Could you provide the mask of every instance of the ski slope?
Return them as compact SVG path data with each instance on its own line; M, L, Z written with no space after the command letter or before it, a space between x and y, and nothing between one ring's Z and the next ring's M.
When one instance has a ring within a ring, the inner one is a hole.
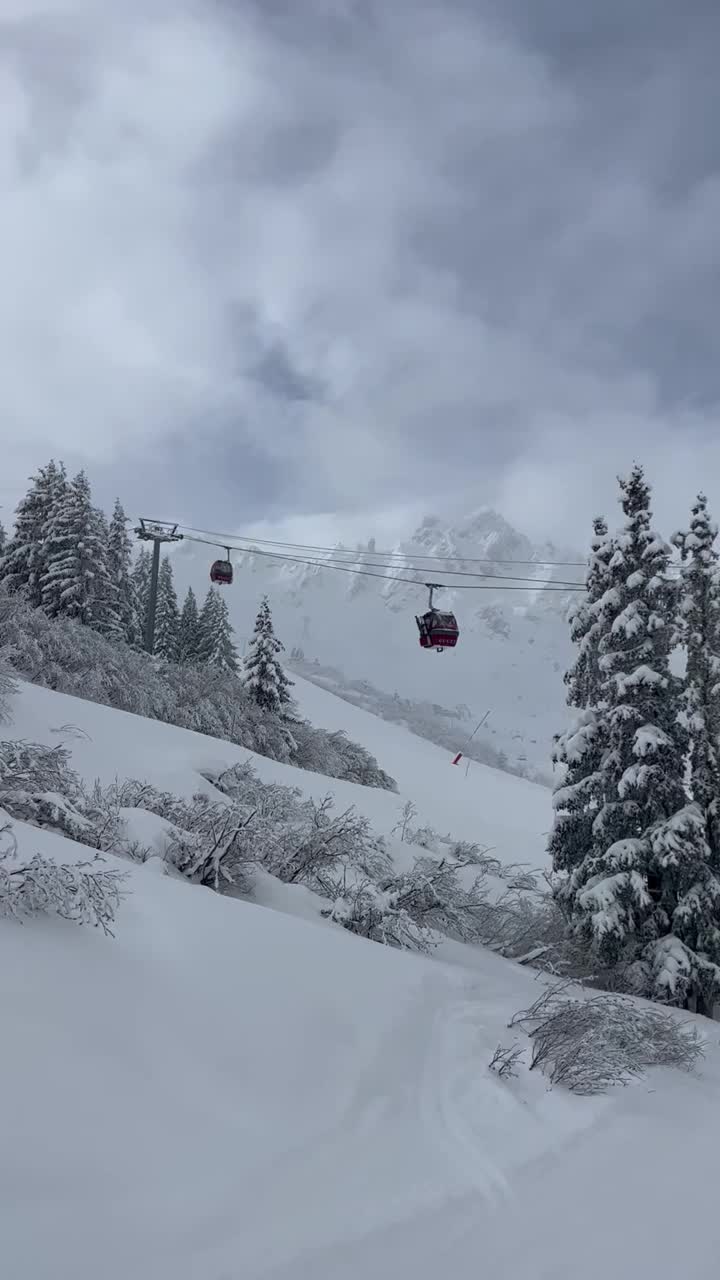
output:
M12 725L2 730L3 735L53 745L63 741L72 752L73 767L90 783L97 777L106 785L116 778L142 778L185 797L209 787L202 775L250 758L262 779L300 787L304 794L320 799L330 791L341 809L353 804L381 834L389 835L399 821L403 804L410 799L419 810L414 825L429 823L439 831L492 847L495 856L505 863L523 862L534 868L545 865L545 838L551 815L548 789L471 761L468 775L463 767L452 767L450 753L335 697L298 678L293 691L302 713L315 724L333 730L342 729L373 752L380 763L397 781L400 795L329 778L275 762L235 745L21 682Z
M4 1274L38 1280L346 1280L389 1279L607 1280L607 1276L706 1280L720 1251L715 1178L720 1129L720 1055L717 1027L707 1022L708 1054L697 1078L667 1072L603 1099L571 1098L532 1075L505 1085L486 1066L511 1014L538 994L531 973L481 950L456 947L454 965L386 949L332 928L217 894L166 876L158 859L127 869L129 895L119 910L115 939L56 920L0 921L1 1084L4 1107L0 1194ZM15 700L16 720L2 735L66 743L85 777L143 776L183 791L197 787L200 769L247 755L224 743L24 685ZM430 744L412 740L401 785L426 788L431 821L457 810L469 824L491 808L498 830L509 805L513 810L504 847L509 857L527 803L527 840L543 811L531 785L500 775L518 794L493 798L492 783L480 766L462 811L457 770L442 771ZM67 859L88 854L62 837L17 823L21 848ZM402 730L365 724L360 711L346 727L374 750L373 734L389 735L384 765L399 774ZM299 689L304 708L321 723L354 710ZM365 789L305 775L305 789L356 797ZM389 821L399 797L373 793L364 799ZM260 770L287 782L299 771L257 759ZM89 737L54 732L73 723Z

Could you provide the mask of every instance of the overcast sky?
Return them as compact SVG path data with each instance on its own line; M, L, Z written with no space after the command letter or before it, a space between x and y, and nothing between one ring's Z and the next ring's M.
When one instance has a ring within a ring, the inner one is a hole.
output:
M303 534L392 537L426 510L449 516L488 501L531 534L584 541L591 513L614 504L613 476L640 457L657 487L658 515L673 527L701 484L720 514L720 9L716 0L283 0L0 0L0 380L4 518L28 472L52 454L87 467L104 504L119 491L130 511L216 528L278 527Z

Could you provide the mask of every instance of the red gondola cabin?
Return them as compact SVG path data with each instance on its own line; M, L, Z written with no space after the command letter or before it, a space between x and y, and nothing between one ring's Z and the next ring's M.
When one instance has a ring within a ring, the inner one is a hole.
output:
M420 646L426 649L435 649L440 652L447 648L455 647L458 641L459 629L455 616L451 613L441 612L433 609L415 619L420 633L419 638Z
M229 585L233 583L233 569L230 560L216 560L212 565L210 572L210 579L214 584Z

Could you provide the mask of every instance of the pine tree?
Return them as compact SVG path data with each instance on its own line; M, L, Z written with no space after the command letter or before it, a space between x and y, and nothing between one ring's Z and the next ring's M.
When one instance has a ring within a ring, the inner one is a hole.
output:
M713 923L720 898L720 886L712 873L700 809L688 802L683 783L686 736L679 722L680 686L670 669L676 591L668 573L670 549L650 528L650 491L638 465L621 485L625 527L615 539L604 600L604 628L599 643L602 753L600 806L592 824L592 846L571 874L566 898L577 930L589 940L597 959L640 993L678 1005L693 997L708 1001L720 986L720 936Z
M176 593L174 585L172 567L169 557L165 555L159 568L155 625L154 654L168 661L176 662L178 655L179 633L180 618Z
M226 602L215 587L211 587L208 592L199 617L197 659L201 663L213 666L236 675L240 672L237 650L233 638L233 631Z
M0 564L7 544L7 534L4 525L0 521Z
M262 708L276 712L281 711L291 703L290 689L292 682L288 680L277 656L285 648L275 635L268 598L264 596L255 622L254 633L244 660L244 683L256 703Z
M690 528L673 539L681 554L680 639L685 648L687 657L683 696L683 703L690 742L690 792L705 816L706 832L714 869L720 871L720 580L718 574L717 527L710 519L705 496L700 494L693 508Z
M571 638L578 647L578 657L565 676L568 704L579 712L572 728L555 739L553 761L564 766L564 775L554 794L553 801L555 816L548 847L555 872L568 872L579 865L592 845L592 825L602 798L601 768L604 742L602 728L599 647L606 623L606 594L609 583L609 565L613 549L606 522L596 517L586 580L586 593L570 615ZM561 902L565 885L564 881L557 889Z
M32 478L30 490L17 506L14 531L5 548L0 563L0 579L4 579L11 590L27 589L29 602L37 608L42 602L42 577L46 568L46 541L50 519L68 487L64 465L51 460L48 465L40 469L37 475Z
M131 578L132 544L127 529L127 519L120 501L116 499L112 518L108 527L106 559L107 570L106 593L103 603L102 623L99 627L109 638L136 646L141 643L140 625L137 611L135 593Z
M106 551L107 526L103 516L92 504L90 486L85 472L81 471L66 488L64 493L57 501L49 520L43 548L44 570L41 580L42 606L50 616L67 616L90 626L99 619L107 574Z
M187 591L180 617L178 651L178 661L185 663L194 663L200 660L200 650L201 634L198 608L195 595L191 587Z
M131 582L134 599L134 605L138 620L141 635L137 647L142 647L144 643L149 601L152 566L152 555L148 548L141 547L131 573Z

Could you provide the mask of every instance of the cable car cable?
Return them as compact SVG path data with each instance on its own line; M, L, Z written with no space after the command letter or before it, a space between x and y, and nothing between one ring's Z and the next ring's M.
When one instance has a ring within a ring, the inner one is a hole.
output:
M452 561L464 563L499 564L546 567L572 567L587 568L587 561L524 560L520 559L504 559L489 557L441 556L419 552L403 552L395 550L377 551L297 543L290 541L265 539L249 535L236 534L230 535L216 531L179 524L179 528L190 533L204 534L224 540L213 545L225 545L225 541L229 536L236 541L308 551L329 552L338 554L357 555L374 555L380 557L396 557L444 562Z
M326 568L337 571L372 577L384 581L396 581L416 586L427 586L425 579L401 577L391 574L380 573L350 565L331 563L321 560L313 560L277 553L258 550L250 551L246 548L230 548L241 554L253 554L318 568ZM573 584L572 586L544 585L536 580L529 580L527 585L504 586L501 582L494 585L486 584L435 584L446 590L507 590L529 591L535 587L543 592L564 592L585 590L584 584ZM210 541L187 533L184 540L212 547L221 547L225 550L228 544Z
M427 566L398 564L382 565L382 558L395 557L407 560L429 560L446 564L452 563L525 566L542 568L551 567L576 567L588 570L588 561L529 560L486 557L440 556L421 552L379 551L296 543L289 541L265 539L248 535L236 534L232 535L190 526L176 526L191 533L203 534L223 540L211 544L226 547L228 538L238 542L285 548L292 550L326 552L336 555L353 556L378 556L378 562L362 561L374 567L386 567L421 572L429 571ZM585 586L584 582L567 584L565 580L554 580L560 585ZM445 568L446 573L470 575L467 571L459 570L455 571ZM667 567L672 570L679 570L680 564L672 564ZM249 548L234 547L238 552ZM497 575L509 578L511 575ZM475 576L495 576L479 574ZM329 562L319 561L324 564Z
M505 580L527 584L528 588L541 587L544 581L560 588L584 588L585 584L575 580L551 579L540 579L533 577L503 573L495 574L462 570L444 569L444 575L453 577L459 576L485 580L501 585ZM273 552L250 546L246 547L242 546L227 547L227 545L208 541L206 545L221 546L227 551L233 550L239 554L250 555L259 555L284 560L296 558L285 553ZM429 566L417 565L386 564L380 561L362 561L361 564L368 569L378 569L401 570L422 574L430 572ZM357 562L337 561L332 558L319 559L302 557L298 562L321 567L336 567L349 569L356 572L361 571L356 566ZM203 541L192 535L186 534L187 541Z

